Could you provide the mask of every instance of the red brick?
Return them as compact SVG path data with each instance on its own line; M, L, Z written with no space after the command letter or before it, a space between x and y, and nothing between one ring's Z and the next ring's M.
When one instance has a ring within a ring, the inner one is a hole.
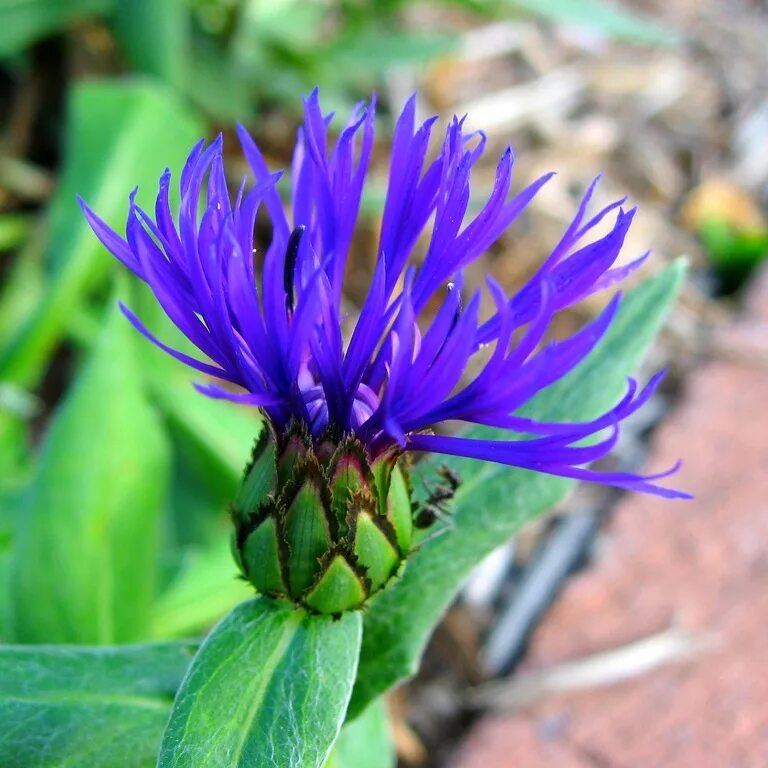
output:
M673 625L716 637L717 649L616 686L549 698L522 712L485 718L477 725L456 759L460 768L529 768L591 765L603 768L764 768L768 763L768 438L768 367L759 356L738 355L739 338L752 347L755 328L768 319L768 272L745 302L752 316L728 331L734 346L728 360L711 360L694 372L687 383L681 403L656 434L649 469L664 468L682 456L687 464L674 482L697 495L692 503L669 502L641 495L627 496L616 512L593 567L574 579L535 635L526 664L527 670L539 668L619 646ZM542 737L542 723L560 722L559 728Z

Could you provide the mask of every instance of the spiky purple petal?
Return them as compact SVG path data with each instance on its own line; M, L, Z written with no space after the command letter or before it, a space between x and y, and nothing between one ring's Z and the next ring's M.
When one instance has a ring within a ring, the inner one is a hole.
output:
M201 361L158 340L127 307L122 309L134 326L155 345L197 371L226 383L195 385L205 395L262 408L279 431L294 419L305 423L316 438L330 426L342 433L356 432L373 457L393 447L463 456L675 498L686 495L655 484L670 473L646 476L589 470L581 466L607 456L618 438L621 422L643 405L658 385L659 375L641 390L632 379L625 395L613 408L587 422L546 422L520 415L518 410L543 389L564 376L592 351L614 319L621 297L615 296L596 319L567 339L545 342L554 315L588 296L617 284L642 264L647 254L624 266L615 266L635 212L618 200L587 216L599 177L589 186L569 227L528 283L510 297L490 278L487 285L496 310L481 323L479 292L462 302L462 271L495 243L553 174L547 174L510 197L515 156L509 148L500 157L490 195L475 215L469 214L471 173L486 148L485 134L465 132L463 119L454 118L447 127L441 149L428 160L428 147L436 117L417 125L415 96L408 100L395 126L389 179L376 263L370 289L347 343L344 338L341 299L347 259L355 231L374 140L375 102L356 107L334 143L329 138L333 116L322 113L317 89L307 99L290 171L291 216L286 215L274 175L243 125L236 130L253 178L231 200L224 173L222 138L195 144L180 176L180 212L175 219L170 206L171 172L160 177L153 215L141 209L130 194L125 237L121 237L80 200L85 217L104 247L150 287L173 324L212 362ZM509 430L509 440L483 440L431 434L431 428L448 419ZM259 275L255 274L253 230L262 205L273 224ZM418 239L425 237L426 254L419 268L409 263ZM594 237L595 228L612 215L614 221L603 236ZM437 300L438 307L430 322L423 323L424 310Z

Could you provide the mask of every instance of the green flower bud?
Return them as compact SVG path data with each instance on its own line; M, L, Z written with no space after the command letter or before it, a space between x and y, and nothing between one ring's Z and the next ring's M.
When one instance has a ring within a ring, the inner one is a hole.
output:
M398 574L411 548L413 528L410 493L397 457L389 453L370 463L362 443L350 435L337 441L323 439L313 442L301 426L293 426L280 439L266 427L256 442L251 460L232 508L235 556L244 577L262 594L288 599L318 613L331 614L357 609Z

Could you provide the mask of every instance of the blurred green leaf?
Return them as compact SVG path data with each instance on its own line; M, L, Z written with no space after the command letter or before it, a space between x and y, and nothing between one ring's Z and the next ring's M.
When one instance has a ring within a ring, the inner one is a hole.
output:
M188 444L178 430L169 425L166 418L166 424L173 449L174 462L168 511L166 535L163 542L164 565L169 574L174 574L189 547L196 550L210 546L229 537L231 530L228 509L238 484L228 482L228 476L217 472L218 463L195 445Z
M254 596L254 588L240 578L231 553L228 532L222 532L222 536L207 547L188 548L183 563L175 578L154 604L151 636L157 638L180 638L199 634L209 628L237 605Z
M134 68L145 74L157 76L177 88L182 88L187 81L190 51L190 22L188 6L184 0L122 0L116 5L112 26L118 40Z
M116 643L146 638L156 588L159 527L166 497L169 469L168 447L159 420L145 400L134 346L135 332L115 308L91 356L49 426L31 492L15 541L12 587L13 631L18 642Z
M46 237L45 226L38 220L31 229L30 235L16 253L8 273L0 284L0 360L6 341L12 339L22 324L28 320L44 293L46 277L43 262L44 241Z
M151 205L158 178L165 166L179 169L189 149L205 132L196 117L166 89L148 82L92 81L75 87L71 93L63 175L49 212L49 279L47 289L35 308L0 350L0 378L27 385L34 384L40 376L51 351L64 332L75 308L87 293L103 283L112 268L112 257L106 253L85 222L75 201L75 194L80 193L104 219L122 232L128 193L136 185L140 185L140 202Z
M409 32L402 29L384 29L372 26L349 36L337 39L328 44L321 56L323 63L327 69L347 72L347 77L360 74L379 75L386 74L399 67L422 65L436 58L447 54L456 49L458 41L457 35L447 34L432 34Z
M163 739L157 768L198 768L203 765L236 768L273 765L288 768L322 768L342 725L357 667L362 621L360 613L347 613L336 619L329 616L310 615L290 603L261 597L239 606L214 628L202 644L177 695Z
M707 253L719 275L722 290L730 292L740 287L748 278L755 266L768 258L768 231L761 229L746 229L737 227L726 218L710 217L699 224L698 233Z
M163 643L152 645L99 648L67 646L32 647L0 646L0 765L9 768L153 768L173 697L196 650L190 643Z
M19 486L29 470L31 458L31 449L29 436L27 432L27 423L34 401L25 393L8 384L0 384L0 398L6 402L0 402L0 492ZM16 399L15 406L10 400Z
M354 720L345 724L334 747L331 757L325 768L394 768L396 764L396 756L385 701L382 697L373 702L361 715Z
M211 45L199 44L189 64L189 73L186 87L188 98L200 109L220 120L231 124L245 119L254 112L253 73L242 69L232 62L226 52ZM222 83L226 83L226 87L222 87Z
M4 0L0 5L0 58L18 53L35 41L65 28L75 21L95 15L104 15L110 12L117 0Z
M280 45L287 49L300 53L308 48L315 48L325 35L326 29L323 24L328 20L328 4L303 0L276 0L266 3L261 0L245 0L232 41L233 53L242 63L253 62L253 57L260 55L258 49L266 44Z
M37 413L39 406L38 402L31 394L17 386L12 384L0 382L0 411L5 411L24 418L30 418Z
M474 565L518 530L522 524L559 502L573 485L572 481L498 464L432 454L414 466L415 487L423 486L423 479L433 477L440 465L447 465L463 479L456 494L449 525L410 556L402 576L373 600L365 615L361 662L350 711L354 716L397 681L414 673L429 635ZM540 393L524 411L527 415L546 421L578 421L594 417L616 402L626 385L626 378L633 372L660 327L679 288L685 268L680 261L627 294L610 329L590 356L565 377ZM490 428L472 428L468 436L487 439L499 433Z
M681 42L681 35L675 30L658 22L647 19L618 3L608 2L604 0L504 0L508 5L559 24L582 27L591 30L607 37L640 43L663 45L670 45Z
M15 488L26 478L31 462L31 445L27 427L27 417L17 411L6 406L0 405L0 493L10 488ZM4 387L13 385L1 385Z
M207 398L193 389L190 381L196 375L174 363L175 370L156 368L156 375L149 374L149 386L154 401L167 418L187 450L198 457L197 466L201 475L200 480L216 493L231 499L241 480L244 469L249 460L254 441L260 431L261 419L257 410Z
M395 11L380 3L359 4L340 2L329 4L321 2L309 3L298 0L277 0L267 3L256 0L244 0L226 54L231 71L243 74L250 83L253 98L283 102L287 108L296 108L295 95L319 86L322 90L324 107L332 111L347 111L362 93L375 86L381 77L400 67L419 66L454 49L459 38L448 32L410 32Z
M10 641L10 606L11 602L10 579L10 571L13 539L19 516L21 489L9 487L4 483L0 483L0 644Z
M17 248L27 237L31 228L31 218L28 214L14 213L0 214L0 251L5 251Z

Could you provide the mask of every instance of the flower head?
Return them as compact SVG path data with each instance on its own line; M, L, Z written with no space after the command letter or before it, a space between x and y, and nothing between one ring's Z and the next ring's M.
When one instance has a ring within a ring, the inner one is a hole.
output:
M469 215L470 173L485 149L485 135L465 131L463 119L452 119L435 159L428 159L428 146L437 118L416 125L414 97L408 101L397 121L376 263L368 293L353 328L346 332L342 299L345 270L374 142L374 103L357 107L334 142L328 139L332 116L322 114L317 91L308 96L290 171L290 214L277 191L278 174L271 173L259 149L243 126L237 131L254 179L231 199L225 178L221 138L194 146L180 176L181 205L176 219L169 204L171 173L161 176L154 214L141 209L130 195L125 238L112 231L85 203L81 205L94 232L109 251L149 286L172 321L203 355L194 358L157 339L126 306L122 309L135 327L155 344L200 373L225 383L195 385L204 394L262 408L278 437L298 422L313 441L355 435L371 462L388 453L424 451L458 455L670 497L685 495L655 483L673 471L651 476L596 471L583 466L605 456L616 443L621 422L646 402L660 381L657 375L642 389L631 379L625 396L610 410L589 422L551 423L518 416L519 409L541 390L565 375L590 353L610 325L620 301L617 294L596 319L568 339L544 341L554 315L565 308L624 279L644 261L645 255L623 267L614 266L635 212L617 200L590 217L586 214L596 182L589 187L569 227L527 284L511 297L490 277L486 282L496 312L481 322L479 291L464 297L461 272L498 240L552 174L510 196L514 158L510 148L500 156L491 193L476 216ZM482 440L433 433L434 426L449 420L507 429L506 439ZM258 276L254 264L254 228L258 209L267 209L273 231ZM411 261L415 244L428 231L426 255L418 266ZM594 236L595 227L608 217L614 218L607 235Z

